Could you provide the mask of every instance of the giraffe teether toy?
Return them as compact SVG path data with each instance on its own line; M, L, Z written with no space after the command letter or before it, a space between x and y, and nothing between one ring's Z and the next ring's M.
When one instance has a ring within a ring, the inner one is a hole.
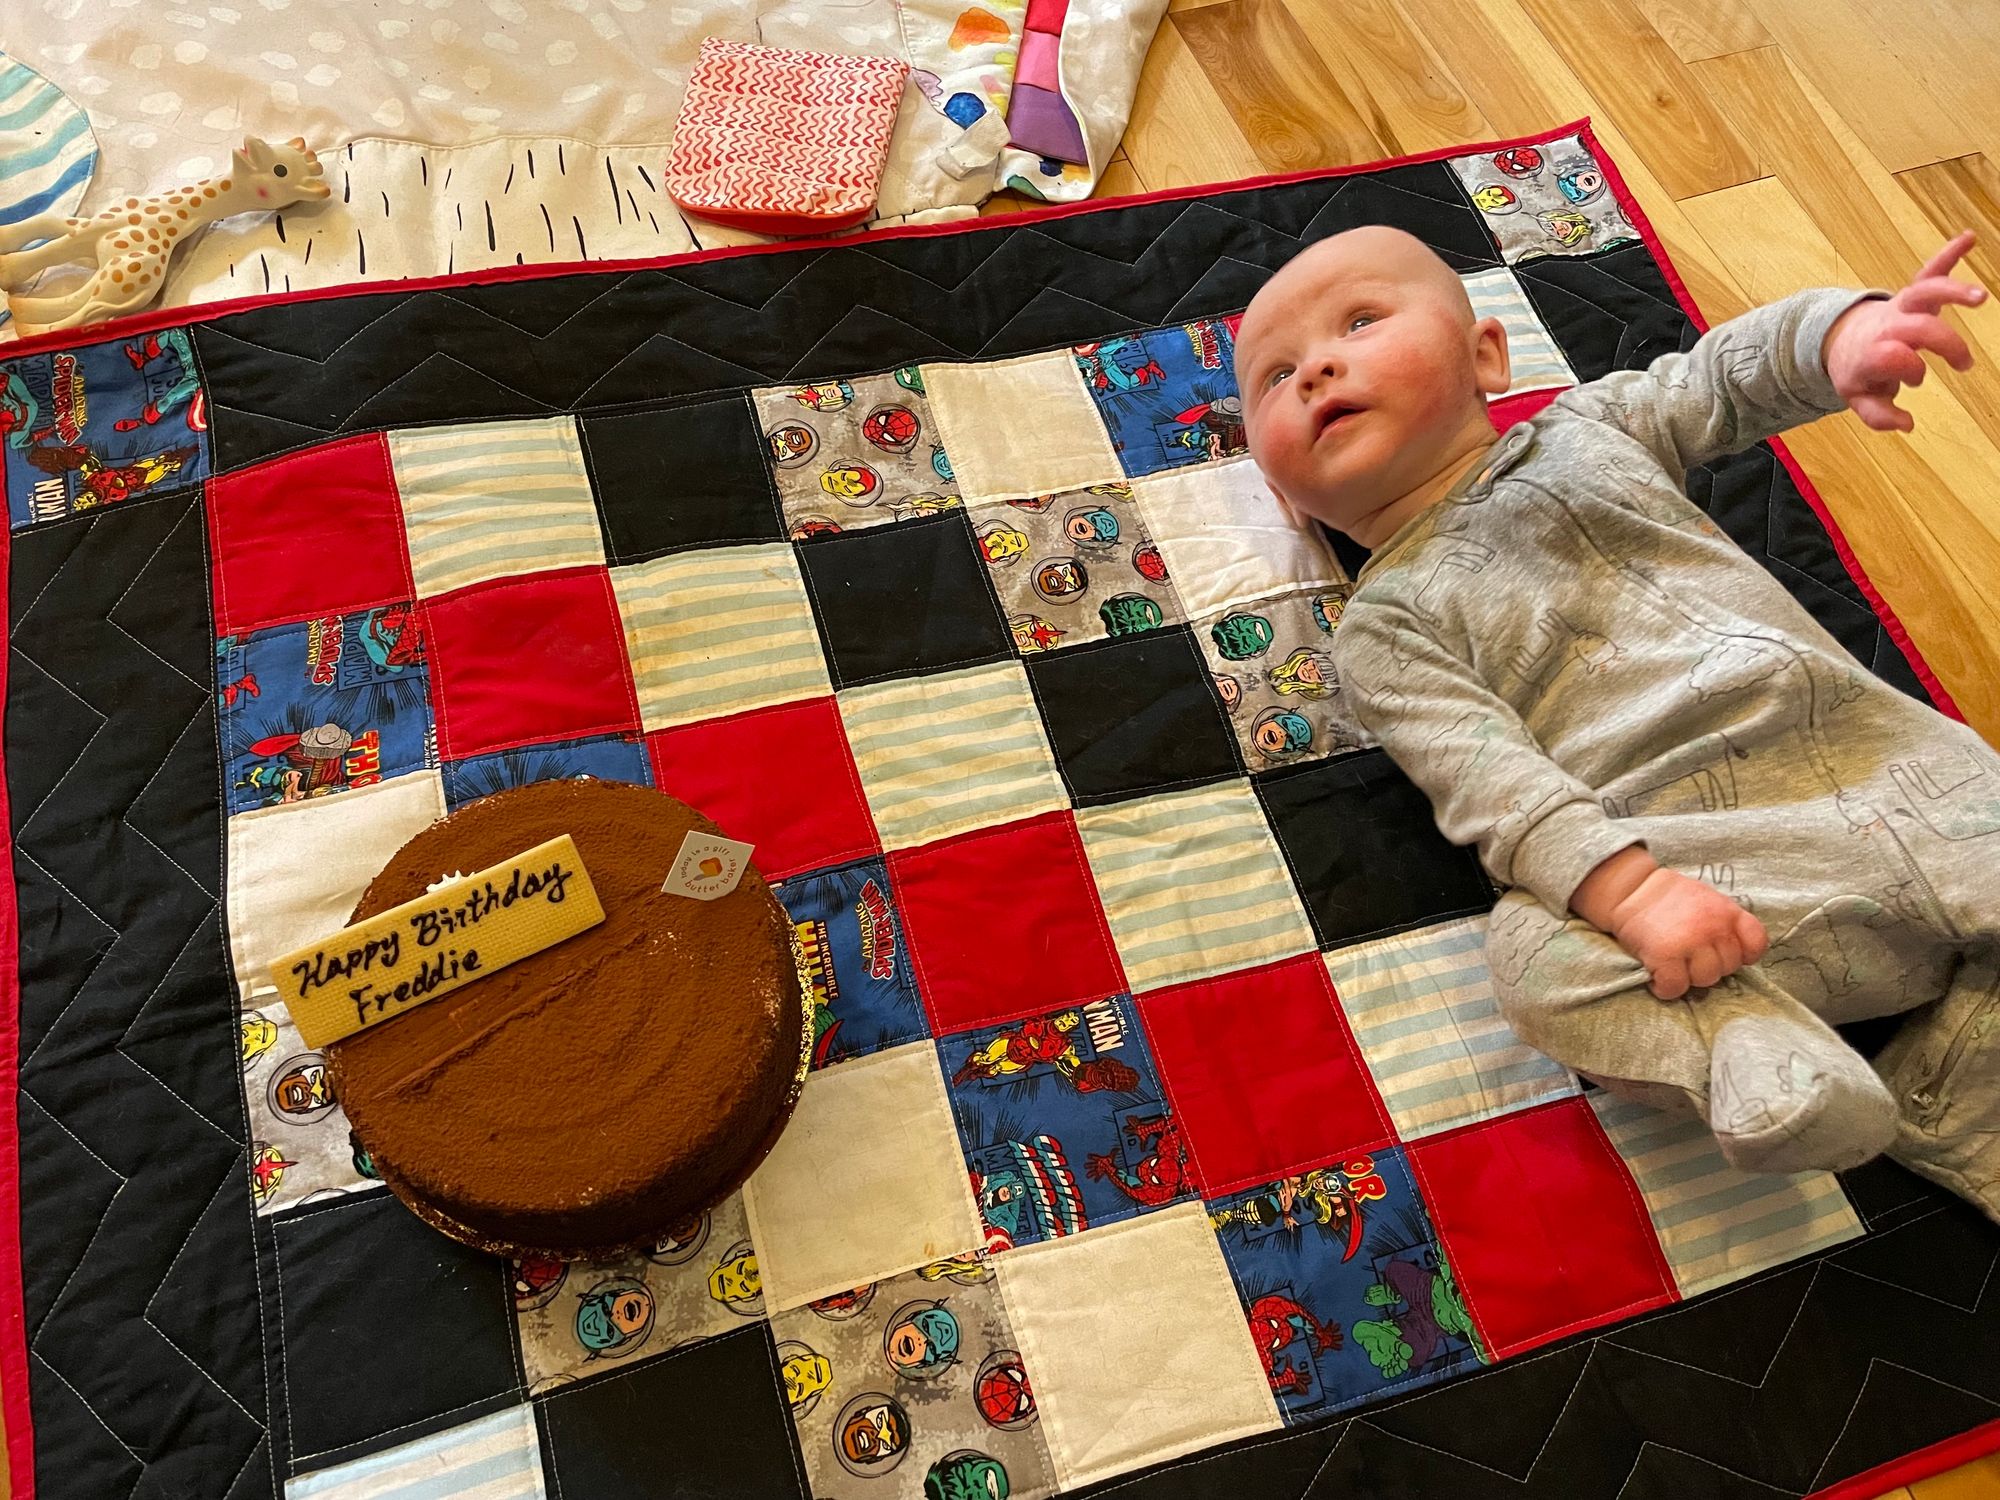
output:
M142 307L162 290L171 252L199 229L220 218L247 211L277 211L303 199L324 199L330 194L319 160L300 137L278 146L250 136L233 154L225 174L145 199L131 198L88 219L45 213L0 229L0 261L0 287L21 334L76 326ZM77 287L42 295L24 295L10 291L48 268L74 262L95 263L95 271ZM31 249L17 248L39 240L48 241Z

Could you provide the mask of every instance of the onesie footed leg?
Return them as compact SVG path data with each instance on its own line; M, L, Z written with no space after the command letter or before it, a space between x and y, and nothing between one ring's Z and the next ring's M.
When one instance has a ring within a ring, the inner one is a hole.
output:
M1875 1062L1902 1112L1890 1152L1892 1158L1969 1200L2000 1222L2000 966L1991 952L1967 957L1941 999L1911 1015Z
M1487 954L1498 1009L1525 1042L1608 1089L1657 1107L1692 1112L1709 1123L1727 1160L1744 1170L1784 1173L1855 1166L1886 1149L1896 1129L1896 1103L1875 1073L1835 1032L1757 965L1676 1002L1654 997L1646 970L1611 938L1576 917L1552 913L1527 892L1516 888L1503 895L1489 920Z
M1806 1027L1779 1011L1761 1014L1740 1012L1723 1019L1714 1029L1707 1119L1727 1161L1743 1171L1789 1173L1813 1169L1842 1170L1857 1166L1886 1150L1897 1132L1896 1101L1864 1059L1822 1026Z

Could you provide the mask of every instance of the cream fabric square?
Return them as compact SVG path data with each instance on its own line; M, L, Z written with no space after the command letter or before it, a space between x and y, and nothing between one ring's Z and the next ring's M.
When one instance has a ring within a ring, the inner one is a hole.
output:
M404 514L414 582L418 595L431 596L496 577L605 563L602 536L573 418L466 424L389 432L388 443Z
M934 1048L924 1041L811 1073L793 1117L773 1151L745 1185L743 1196L768 1310L778 1311L972 1250L984 1242Z
M267 970L272 960L345 927L362 892L405 841L447 813L440 772L431 768L337 795L237 814L227 824L227 911L232 959L242 1001L248 1006L276 990Z
M1726 1163L1710 1129L1694 1117L1668 1113L1599 1090L1587 1096L1613 1145L1631 1171L1648 1208L1664 1254L1683 1295L1689 1298L1865 1233L1836 1176L1820 1171L1784 1175L1744 1173Z
M623 623L644 728L651 730L769 705L832 693L818 633L796 557L789 544L777 543L695 550L609 571Z
M1077 1486L1194 1450L1278 1428L1280 1419L1205 1205L1191 1202L1078 1235L1013 1249L993 1261L1036 1396L1060 1485Z
M1030 497L1102 483L1124 483L1124 473L1073 357L1064 350L1019 359L921 366L922 378L964 503Z
M1327 953L1325 959L1343 1010L1401 1137L1411 1139L1575 1094L1580 1088L1574 1075L1522 1041L1499 1015L1484 954L1487 920L1482 916L1379 939Z
M1189 981L1314 951L1317 945L1281 854L1251 787L1241 781L1079 810L1075 817L1124 969L1134 992Z
M940 839L959 832L1017 820L1069 805L1023 668L1016 660L914 679L902 679L841 691L838 700L846 732L884 847L897 848Z
M1315 524L1295 522L1274 496L1254 463L1247 457L1158 474L1131 482L1148 529L1164 556L1171 578L1191 619L1254 599L1294 590L1324 588L1347 580Z
M1506 397L1548 388L1566 388L1578 383L1576 375L1526 295L1514 273L1502 267L1461 276L1476 317L1498 317L1506 330L1512 377Z

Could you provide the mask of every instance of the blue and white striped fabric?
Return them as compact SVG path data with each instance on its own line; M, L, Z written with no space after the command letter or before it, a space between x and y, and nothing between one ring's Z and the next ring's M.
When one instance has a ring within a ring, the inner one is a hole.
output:
M604 564L602 536L572 417L396 430L389 434L390 453L405 516L416 593L427 598L478 582L519 573Z
M1498 317L1506 330L1511 367L1510 396L1536 390L1567 387L1577 384L1576 376L1511 270L1497 268L1461 277L1476 317Z
M1521 1041L1498 1013L1483 952L1487 920L1481 916L1332 951L1325 959L1345 1013L1400 1135L1408 1140L1573 1094L1579 1090L1574 1076Z
M1130 986L1136 992L1205 978L1312 952L1313 935L1269 826L1248 782L1233 782L1080 810L1075 817L1102 898L1105 914Z
M1683 1294L1690 1297L1863 1234L1863 1229L1836 1177L1824 1171L1785 1175L1744 1173L1728 1165L1707 1126L1692 1117L1667 1113L1598 1091L1589 1098L1611 1142L1629 1167L1646 1203L1665 1256Z
M530 1408L523 1405L354 1461L293 1478L285 1485L285 1500L547 1500L534 1421Z
M17 223L47 211L73 213L86 192L98 161L98 147L84 112L57 87L27 65L0 53L0 225ZM0 301L0 325L10 316Z

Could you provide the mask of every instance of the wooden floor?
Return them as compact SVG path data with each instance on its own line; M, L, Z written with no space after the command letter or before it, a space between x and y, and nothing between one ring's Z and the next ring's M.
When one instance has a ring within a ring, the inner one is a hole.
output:
M1948 233L1969 225L1982 231L1972 270L2000 292L2000 0L1441 0L1173 0L1146 64L1125 142L1101 186L1107 196L1369 160L1538 131L1589 114L1711 322L1809 284L1898 285ZM2000 744L2000 297L1961 320L1982 364L1966 376L1941 367L1905 401L1918 425L1909 437L1872 434L1847 414L1789 437L1874 580L1974 725ZM1003 196L988 211L1019 207Z
M1946 236L1967 225L1982 233L1972 272L2000 293L2000 0L1430 0L1173 0L1147 60L1125 143L1101 185L1106 196L1350 163L1535 132L1589 114L1711 322L1809 284L1899 285ZM1966 376L1934 363L1931 379L1903 400L1917 421L1911 436L1874 434L1848 414L1793 433L1787 440L1837 516L1861 561L1976 728L2000 744L2000 296L1960 321L1982 363ZM2000 1498L2000 1458L1912 1486L1917 1500ZM1002 197L988 211L1021 206Z

